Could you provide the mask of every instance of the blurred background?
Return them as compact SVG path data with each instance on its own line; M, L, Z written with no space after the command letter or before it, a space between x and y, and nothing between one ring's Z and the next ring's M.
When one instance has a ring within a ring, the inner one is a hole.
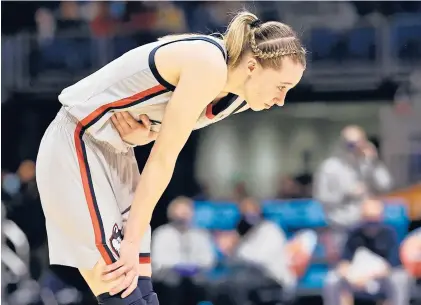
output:
M76 271L58 267L49 267L44 220L35 180L35 162L41 136L61 106L57 99L61 90L86 76L131 49L169 33L224 31L233 13L242 8L250 10L264 20L279 20L292 26L300 35L309 51L308 67L302 82L288 95L286 106L261 113L246 112L194 133L180 155L173 179L157 207L152 221L153 233L152 256L155 286L163 305L298 304L340 304L336 292L343 291L343 304L348 304L347 294L353 294L357 303L387 301L392 305L421 304L420 265L421 242L411 242L410 236L420 238L421 202L421 1L266 2L182 2L113 1L109 2L73 1L37 1L17 2L1 1L1 92L2 304L73 304L83 305L96 304ZM363 266L375 265L380 256L388 271L374 278L358 269L358 257L363 257ZM361 272L364 284L348 279L344 270L351 265ZM141 169L151 149L150 145L136 148L136 155ZM404 255L415 249L418 264ZM168 232L175 229L180 242L174 242ZM358 250L369 244L370 257ZM406 240L410 246L400 247Z

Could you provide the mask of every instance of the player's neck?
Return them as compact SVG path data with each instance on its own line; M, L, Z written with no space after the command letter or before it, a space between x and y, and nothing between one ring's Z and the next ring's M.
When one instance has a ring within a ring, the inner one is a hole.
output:
M247 76L237 67L231 68L233 67L228 67L228 73L227 82L225 86L223 91L227 93L232 93L237 95L241 97L244 97L244 84L246 80Z

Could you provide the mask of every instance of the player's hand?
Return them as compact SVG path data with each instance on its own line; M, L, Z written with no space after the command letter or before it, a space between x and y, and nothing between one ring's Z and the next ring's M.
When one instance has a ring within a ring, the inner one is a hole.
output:
M112 123L119 133L122 139L126 142L132 145L145 145L155 140L156 140L158 133L151 130L151 123L147 115L143 114L139 117L141 123L137 121L132 117L130 113L125 111L126 112L118 112L114 114L111 118Z
M102 279L107 282L116 280L120 277L124 275L124 279L109 291L110 295L114 295L124 291L122 294L122 298L124 298L131 294L136 288L138 284L138 275L139 253L139 247L135 244L127 241L123 239L121 243L120 252L120 257L118 261L110 265L104 267Z

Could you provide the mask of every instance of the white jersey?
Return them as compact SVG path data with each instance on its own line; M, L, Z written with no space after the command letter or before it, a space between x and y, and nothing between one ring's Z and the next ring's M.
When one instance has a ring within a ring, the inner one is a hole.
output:
M210 36L197 36L171 41L158 41L138 47L126 53L92 74L73 85L63 90L59 96L59 100L65 109L80 122L78 129L81 137L85 131L98 140L112 145L117 151L124 152L131 146L123 141L109 119L115 111L129 111L135 118L142 114L146 114L152 122L152 130L159 131L164 114L166 106L171 97L175 87L164 80L157 70L155 63L155 53L162 46L180 41L189 41L202 40L211 43L220 49L223 57L227 60L227 52L220 40ZM246 102L234 94L229 94L212 107L211 103L206 107L199 118L194 129L198 129L216 122L232 114L248 109Z

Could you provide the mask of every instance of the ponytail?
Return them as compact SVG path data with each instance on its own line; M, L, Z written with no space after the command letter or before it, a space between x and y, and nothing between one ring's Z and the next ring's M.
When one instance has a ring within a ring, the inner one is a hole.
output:
M246 11L242 11L237 14L231 21L224 35L223 35L226 48L229 55L229 66L235 66L237 65L242 54L245 49L249 48L250 42L250 33L251 29L250 24L258 20L257 16L251 13Z

